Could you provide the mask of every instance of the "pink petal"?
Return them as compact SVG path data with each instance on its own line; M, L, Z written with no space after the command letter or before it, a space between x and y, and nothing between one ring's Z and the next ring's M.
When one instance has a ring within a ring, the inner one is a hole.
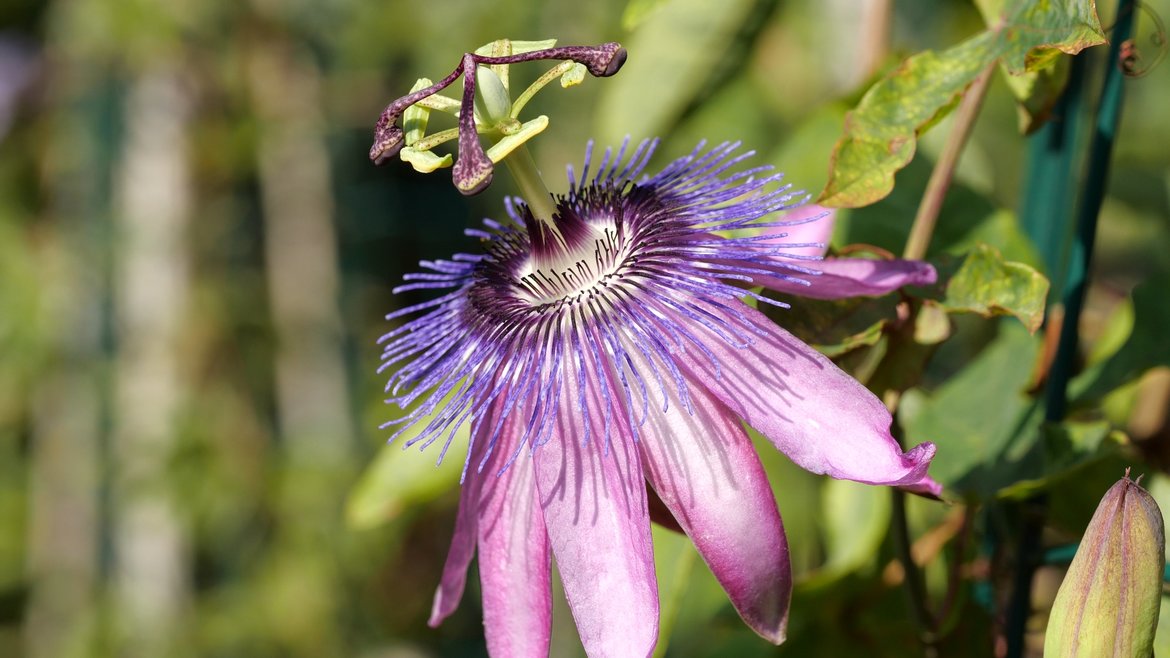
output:
M835 299L859 296L881 296L907 285L923 286L933 284L937 279L937 273L931 264L922 261L833 258L811 263L774 258L772 260L783 274L786 266L794 264L821 271L821 275L809 275L792 272L792 276L805 280L809 285L768 275L752 275L753 283L774 290L799 296L821 299Z
M566 359L552 439L534 450L535 473L548 532L569 604L585 649L590 656L649 656L657 640L659 610L645 488L641 464L624 411L616 396L624 394L607 373L603 383L587 349L582 351L580 365L572 355ZM577 372L579 365L585 366L585 403L579 407ZM609 406L602 392L601 385L608 386ZM610 429L608 447L605 442L607 423ZM611 406L607 420L605 407Z
M530 460L518 460L500 475L496 475L510 454L511 438L522 435L523 412L515 409L500 427L496 449L481 473L477 468L485 453L502 404L496 403L476 430L470 464L461 495L455 533L440 585L436 592L429 625L435 627L454 611L464 590L468 566L474 554L478 535L479 568L482 587L485 634L489 651L493 655L547 655L551 628L550 562L547 537L540 512Z
M796 225L768 227L764 232L778 235L786 234L784 238L775 240L775 245L790 244L821 244L819 247L810 246L785 249L786 254L817 257L823 256L827 249L832 236L836 217L836 209L826 208L812 203L789 210L775 219L780 221L795 222L817 217Z
M740 326L753 343L740 349L715 336L703 341L720 367L696 348L675 357L690 373L693 380L701 382L719 399L801 467L815 473L872 484L905 485L924 491L937 491L938 486L925 474L936 449L933 443L924 443L904 453L888 431L892 418L880 400L831 361L774 324L756 310L736 302L735 307L744 320L739 320L725 309L709 305L704 309L733 326ZM755 324L756 334L744 321Z
M465 587L467 570L475 552L477 531L477 510L481 478L469 476L462 487L453 538L448 553L440 583L435 593L428 625L433 628L437 627L457 608Z
M485 632L489 654L495 656L548 656L551 628L551 604L549 543L536 490L531 459L517 458L501 475L496 475L514 449L506 438L521 436L528 415L516 407L504 422L495 453L481 473L474 476L482 481L479 499L479 568L482 587ZM483 440L490 432L490 426L481 430Z
M771 487L753 447L737 417L699 385L691 385L689 394L693 415L687 413L673 387L667 387L669 410L663 414L661 406L652 409L643 440L638 443L651 484L700 552L745 622L763 637L778 645L784 640L792 588L791 571L787 543ZM649 368L636 364L640 372L649 373Z

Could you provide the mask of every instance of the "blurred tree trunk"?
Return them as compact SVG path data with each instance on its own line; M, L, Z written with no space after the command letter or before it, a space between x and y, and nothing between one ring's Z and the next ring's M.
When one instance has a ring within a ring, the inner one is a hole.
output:
M259 124L257 153L263 210L266 277L276 344L275 359L276 420L284 451L278 499L280 529L269 584L284 603L272 612L285 621L276 631L300 656L342 655L344 640L333 620L342 604L341 577L333 557L341 547L341 495L349 486L353 443L339 309L340 275L330 167L323 117L322 74L307 52L296 48L292 37L253 38L248 55L249 92Z
M124 107L125 137L116 183L115 317L117 346L113 433L116 481L113 540L115 585L127 649L125 655L148 657L168 654L189 597L189 548L169 472L178 442L178 418L185 391L180 360L183 320L188 304L189 270L185 240L192 204L188 151L187 120L191 113L191 100L174 68L163 67L141 74L132 84Z
M824 55L828 64L827 68L834 82L834 88L841 93L849 93L864 83L879 70L888 52L894 0L829 0L822 8L826 24L834 26L831 31L836 33L832 48L826 48Z
M48 136L41 163L47 194L48 233L38 271L43 300L44 325L52 330L45 340L54 357L32 391L31 438L29 458L29 521L27 564L30 593L25 619L23 641L27 658L55 658L76 654L92 640L98 591L101 514L99 495L103 409L101 365L107 283L104 271L104 161L99 112L93 110L95 69L67 56L68 48L50 40L49 49L61 56L48 75L46 98L56 110L46 121Z
M353 445L338 306L339 270L329 158L323 132L320 70L302 53L289 52L288 43L275 40L251 49L249 67L251 96L260 122L258 153L265 233L265 253L271 310L276 336L276 392L279 429L294 461L338 463Z

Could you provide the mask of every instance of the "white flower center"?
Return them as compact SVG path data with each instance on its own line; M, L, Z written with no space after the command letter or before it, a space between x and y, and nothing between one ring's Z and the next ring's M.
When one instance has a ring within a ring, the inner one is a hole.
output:
M532 255L521 267L517 275L516 282L521 298L534 306L540 306L562 302L572 303L604 283L618 272L629 250L619 238L617 229L612 221L587 223L587 229L592 233L582 246L558 257L538 262Z

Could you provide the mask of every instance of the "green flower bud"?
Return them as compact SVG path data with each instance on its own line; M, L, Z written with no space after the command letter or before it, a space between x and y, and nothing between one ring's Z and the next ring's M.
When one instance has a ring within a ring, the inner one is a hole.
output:
M476 81L479 92L475 99L475 110L482 123L488 126L493 126L511 118L510 114L512 107L511 99L507 88L499 76L491 68L480 66L476 72Z
M1097 658L1103 656L1150 657L1158 618L1164 565L1164 524L1160 510L1152 497L1135 482L1130 480L1127 472L1125 477L1106 492L1092 518L1056 597L1047 629L1044 648L1044 656Z

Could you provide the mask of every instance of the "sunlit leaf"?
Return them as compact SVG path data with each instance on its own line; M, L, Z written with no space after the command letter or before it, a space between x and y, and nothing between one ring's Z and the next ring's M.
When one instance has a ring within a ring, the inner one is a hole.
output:
M939 448L931 468L932 475L949 489L979 497L992 496L1003 486L1013 481L1008 472L1029 455L1039 436L1040 412L1026 393L1039 342L1017 323L1003 323L997 338L970 363L930 396L914 389L905 393L898 415L910 445L926 441L935 441Z
M634 140L661 135L707 87L710 76L720 61L718 54L726 52L737 36L744 21L751 15L756 3L751 0L728 0L716 3L699 0L675 0L660 7L653 21L645 22L624 44L631 55L620 74L615 76L604 85L598 114L599 142L606 144L618 143L629 134Z
M1170 341L1166 337L1170 327L1170 305L1167 293L1170 288L1170 278L1163 276L1138 285L1132 292L1133 308L1133 328L1127 340L1115 354L1087 371L1073 381L1070 388L1074 402L1083 402L1099 399L1121 386L1135 380L1151 368L1158 366L1170 366Z
M464 463L462 447L468 445L471 424L465 423L456 430L449 451L440 464L436 465L440 446L436 445L420 453L419 449L403 448L406 444L427 426L432 417L425 416L392 443L384 445L349 493L346 503L346 521L352 528L370 528L392 520L409 507L429 501L457 486ZM436 413L440 413L445 405L440 405Z
M914 157L918 133L947 114L980 71L998 59L1012 75L1049 66L1054 52L1074 53L1105 41L1092 2L1036 2L1016 0L1005 4L987 30L943 52L925 51L910 57L871 88L847 119L844 133L835 150L830 179L817 201L825 206L856 207L870 204L888 195L894 184L894 175Z
M791 308L779 308L769 305L762 305L766 314L790 332L828 356L835 357L860 347L873 345L881 338L883 326L896 319L897 298L890 296L872 298L858 297L836 300L819 300L795 297L778 293L767 293L769 297L791 304Z
M654 525L652 527L655 569L658 586L660 606L659 621L659 639L653 656L661 656L665 655L695 568L697 553L686 535Z
M1036 331L1042 323L1049 284L1045 277L1028 265L1004 260L999 252L986 245L979 245L958 264L940 267L940 284L945 290L940 300L943 307L949 311L977 313L985 317L1008 315L1016 317L1031 331Z
M824 529L826 560L825 564L801 585L805 587L822 587L845 575L873 563L889 528L891 509L890 492L884 488L843 480L827 480L824 486L821 509Z

